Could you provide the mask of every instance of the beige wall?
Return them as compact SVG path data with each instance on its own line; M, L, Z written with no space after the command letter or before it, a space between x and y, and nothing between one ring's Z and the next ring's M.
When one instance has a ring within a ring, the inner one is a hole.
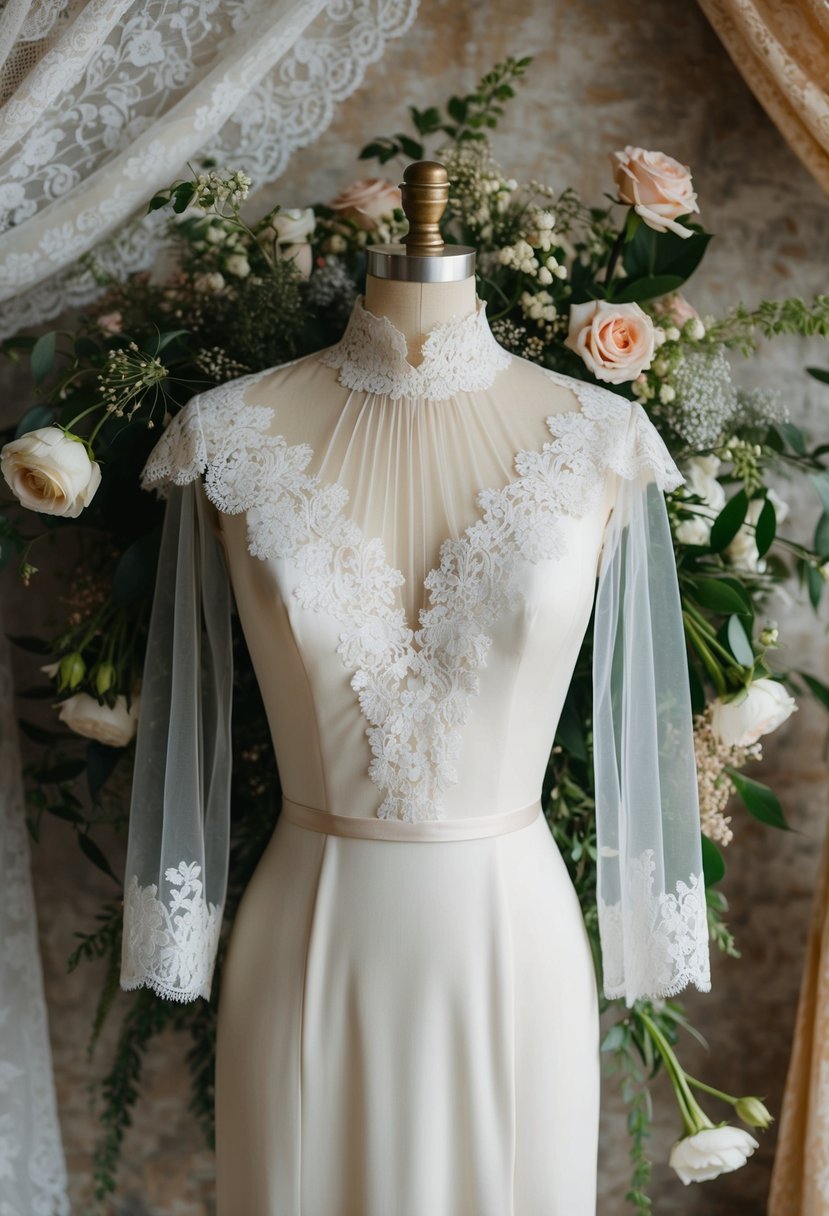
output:
M609 185L607 153L628 142L663 150L692 165L705 223L718 238L692 295L696 303L711 310L738 297L750 302L771 294L808 294L825 289L829 249L829 206L746 89L697 7L670 0L632 0L626 5L537 0L523 6L460 0L422 0L419 19L405 41L392 45L318 145L297 156L272 195L288 206L327 198L366 169L353 163L349 153L375 134L401 128L407 103L423 104L471 87L481 73L507 54L537 56L524 88L495 140L496 153L514 176L574 185L597 202ZM736 813L726 887L743 959L716 965L714 994L688 1001L693 1017L711 1042L711 1055L686 1047L687 1066L727 1089L766 1093L773 1109L779 1109L817 857L826 809L825 718L810 704L772 741L762 775L781 792L798 835L778 836ZM96 987L88 969L67 978L64 967L77 925L87 921L107 890L56 823L34 857L60 1101L77 1215L88 1213L90 1152L96 1133L86 1086L106 1058L107 1043L90 1066L84 1044ZM206 1216L210 1211L210 1160L185 1108L187 1083L175 1044L167 1041L153 1057L148 1095L126 1144L121 1199L111 1212L165 1216ZM659 1216L737 1216L762 1213L774 1138L767 1135L755 1163L728 1179L685 1191L662 1163L678 1125L669 1099L659 1090L656 1112L654 1210ZM829 364L829 350L791 340L763 353L749 371L754 380L783 386L796 419L828 434L829 395L800 371L805 363ZM608 1087L601 1150L601 1216L622 1216L627 1163L623 1113ZM825 627L798 603L775 607L787 647L780 660L818 672L826 669ZM801 491L790 527L793 534L814 514L815 501ZM14 596L18 619L26 597Z

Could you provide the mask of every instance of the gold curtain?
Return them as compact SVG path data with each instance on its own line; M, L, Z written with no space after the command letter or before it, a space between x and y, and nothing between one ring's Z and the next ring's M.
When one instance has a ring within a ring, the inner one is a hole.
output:
M699 0L700 5L749 86L790 146L810 171L825 193L829 194L829 5L823 0Z

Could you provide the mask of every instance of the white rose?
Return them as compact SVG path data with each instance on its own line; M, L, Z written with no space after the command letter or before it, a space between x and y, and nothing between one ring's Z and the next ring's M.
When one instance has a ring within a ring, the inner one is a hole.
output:
M219 272L206 272L195 275L193 282L193 286L195 291L200 294L219 294L225 289L225 280L223 275Z
M709 1180L742 1167L760 1144L746 1131L728 1125L705 1129L678 1141L672 1148L669 1162L685 1185Z
M707 545L709 540L711 528L711 520L697 514L692 518L683 520L675 529L675 537L681 544L694 545Z
M614 180L618 190L620 201L629 204L648 226L658 232L670 231L684 238L692 236L692 230L675 222L680 215L698 212L697 197L693 187L690 169L662 152L652 152L635 146L626 146L624 150L613 153L611 157Z
M280 210L277 214L271 217L268 227L275 235L277 242L285 244L297 244L309 241L316 227L316 217L312 208L299 209L293 208Z
M599 380L616 384L635 380L641 372L650 367L655 352L655 332L652 319L635 303L614 304L603 301L592 301L570 307L569 332L565 345L579 354L588 368Z
M0 453L0 470L11 489L24 507L42 513L75 519L91 501L100 484L101 474L99 464L91 459L84 444L56 426L36 429L5 445Z
M725 746L746 747L752 745L762 736L776 730L797 708L796 703L780 682L766 678L760 678L753 681L743 695L728 702L718 698L712 704L711 725L714 733Z
M716 477L722 463L714 454L690 458L684 468L686 483L686 489L699 497L717 515L725 505L726 499L725 490Z
M118 695L114 708L101 704L89 694L79 693L60 703L58 716L74 733L112 747L124 747L130 742L136 731L138 716L138 698L133 696L129 709L124 695Z

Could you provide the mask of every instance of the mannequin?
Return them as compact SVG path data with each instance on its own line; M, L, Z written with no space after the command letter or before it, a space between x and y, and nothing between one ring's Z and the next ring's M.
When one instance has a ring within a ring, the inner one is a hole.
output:
M707 987L707 937L684 647L663 491L680 476L641 408L513 357L496 344L475 291L473 250L442 246L437 225L448 191L444 169L427 163L406 171L407 246L371 249L366 289L340 342L323 352L210 391L179 414L148 462L144 483L184 486L168 512L158 585L172 566L177 620L200 598L218 673L226 640L214 609L219 595L199 482L216 508L227 570L277 752L285 803L235 920L220 995L216 1082L217 1216L594 1216L598 1121L598 1004L593 961L577 898L541 811L539 796L549 752L597 591L595 717L604 988L608 996L668 996L690 982ZM160 796L150 782L134 788L125 918L124 987L148 984L176 1000L208 995L221 901L213 710L226 704L209 679L206 733L181 781L181 731L154 712L138 740L137 773L162 757L164 814L143 830L140 817ZM147 670L204 671L204 652L191 653L198 625L154 646ZM191 801L206 809L183 831ZM177 503L186 522L175 549Z

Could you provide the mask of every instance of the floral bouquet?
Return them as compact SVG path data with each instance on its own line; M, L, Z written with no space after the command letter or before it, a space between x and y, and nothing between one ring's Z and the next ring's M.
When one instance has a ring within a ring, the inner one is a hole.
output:
M761 755L761 739L785 721L808 692L829 708L829 689L812 674L774 667L779 635L773 608L784 584L798 582L817 608L829 573L829 445L813 447L775 391L744 390L735 377L731 355L750 357L760 340L788 334L829 334L829 299L765 301L752 310L738 304L720 317L701 316L682 292L709 248L689 170L667 155L630 146L611 155L607 205L588 207L575 192L507 178L495 162L487 139L530 61L509 59L485 77L473 93L424 110L411 109L412 132L375 139L360 154L366 160L421 159L429 150L446 164L452 184L443 237L479 249L479 288L497 340L513 353L642 402L687 478L668 499L687 641L710 931L725 955L738 953L725 919L723 849L733 841L732 799L765 825L787 827L776 793L743 771ZM405 226L397 187L380 177L358 181L326 205L248 214L249 177L206 164L151 199L148 207L173 212L167 242L173 271L102 284L101 303L81 317L75 331L17 337L1 347L10 360L28 356L34 381L33 401L2 448L1 470L14 496L0 520L0 562L17 565L28 586L64 531L72 528L77 558L59 635L14 639L43 660L47 682L27 691L53 698L62 731L22 720L21 728L41 751L29 769L28 822L36 840L50 814L70 822L88 859L118 881L96 838L100 824L124 827L149 607L152 598L163 505L139 490L139 473L162 427L194 392L321 348L339 339L365 276L366 246L398 239ZM687 1075L676 1053L680 1033L690 1028L678 1001L607 1006L615 1016L601 1046L617 1069L630 1110L633 1175L627 1198L637 1212L648 1212L649 1080L661 1069L670 1077L683 1124L670 1161L686 1184L742 1166L758 1144L748 1130L715 1121L702 1109L701 1094L726 1104L749 1129L765 1128L772 1118L759 1098L731 1096ZM115 1056L103 1086L103 1137L96 1160L97 1195L113 1191L120 1144L139 1093L142 1059L153 1038L168 1025L189 1036L194 1108L210 1130L215 1005L164 1003L145 988L127 999ZM561 718L542 795L548 821L579 895L589 933L597 939L590 704L590 640L588 635ZM242 637L237 629L231 871L224 931L273 828L281 799L265 719ZM117 993L121 926L120 887L115 887L93 930L84 933L70 963L104 957L108 968L91 1036L94 1041ZM816 490L816 525L808 542L781 532L789 512L777 479L805 475Z

